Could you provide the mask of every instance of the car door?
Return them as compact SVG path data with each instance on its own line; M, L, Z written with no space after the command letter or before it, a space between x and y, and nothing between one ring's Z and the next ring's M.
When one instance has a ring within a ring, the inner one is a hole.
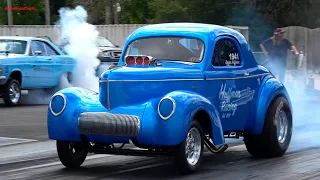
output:
M32 79L34 83L38 88L42 88L51 87L52 81L53 70L52 65L54 63L52 57L48 55L43 41L37 40L33 40L31 43L31 51L34 58Z
M208 45L207 50L211 50L212 55L210 59L208 67L205 72L206 82L206 93L207 97L210 101L217 109L219 113L224 130L225 130L227 115L231 110L226 111L225 104L230 103L228 97L227 93L224 93L226 86L227 80L230 83L235 80L235 73L233 73L229 66L225 66L225 56L223 46L223 39L217 38L213 43Z
M56 86L59 84L60 78L63 73L67 71L68 61L68 59L63 55L59 54L59 53L53 46L46 42L43 42L44 45L47 53L47 56L50 56L52 59L51 70L52 68L52 75L51 86Z
M256 85L251 77L249 78L244 59L243 60L244 56L242 55L240 46L236 39L228 36L222 36L216 39L215 47L213 57L213 66L214 70L211 72L215 73L215 74L212 80L220 81L220 85L215 88L219 88L218 92L214 92L216 97L215 105L218 109L221 119L222 125L225 131L243 130L246 124L250 114L250 110L252 106L253 94L254 96Z

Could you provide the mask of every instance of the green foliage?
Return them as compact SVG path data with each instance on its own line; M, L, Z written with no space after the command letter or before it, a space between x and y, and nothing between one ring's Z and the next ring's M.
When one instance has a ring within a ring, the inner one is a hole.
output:
M121 8L121 14L123 21L122 23L131 24L143 24L147 23L147 19L149 15L148 11L149 9L148 4L148 0L120 0Z
M73 7L80 4L88 11L88 21L93 24L104 24L105 20L105 12L107 4L110 8L110 18L113 19L113 5L118 1L121 6L121 11L119 14L120 23L133 24L159 23L172 22L196 22L225 25L244 26L248 26L250 31L249 36L251 47L254 49L259 49L258 45L263 40L271 36L275 27L295 26L303 26L311 28L315 28L320 26L320 10L320 3L316 0L50 0L51 21L53 25L58 19L58 10L64 6ZM13 6L20 7L27 6L32 7L36 7L36 11L13 11L13 20L14 24L45 24L45 19L44 15L45 13L44 0L13 0ZM7 11L0 11L0 24L7 24ZM0 7L4 9L6 6L6 0L0 0Z

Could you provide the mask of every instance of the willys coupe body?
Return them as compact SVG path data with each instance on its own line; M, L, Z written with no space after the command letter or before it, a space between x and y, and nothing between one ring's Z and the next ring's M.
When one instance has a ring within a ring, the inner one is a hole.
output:
M100 93L76 87L68 88L59 91L53 96L49 105L48 118L48 130L49 138L57 141L57 150L60 160L64 166L73 168L81 166L88 153L100 153L122 155L169 155L174 157L178 170L182 173L191 173L197 170L202 161L204 146L214 153L224 152L228 147L224 138L237 138L243 136L246 147L249 153L254 156L265 157L273 157L282 156L287 150L291 140L292 132L292 110L290 98L283 84L279 81L264 67L257 64L244 36L235 30L223 26L193 23L166 23L146 26L139 28L129 36L125 43L123 52L117 66L112 67L100 75ZM124 145L130 143L137 147L124 149ZM115 147L118 143L124 143L119 147Z

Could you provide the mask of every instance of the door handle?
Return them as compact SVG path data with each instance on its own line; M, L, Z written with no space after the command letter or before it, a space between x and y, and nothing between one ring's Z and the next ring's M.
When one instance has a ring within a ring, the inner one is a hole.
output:
M245 72L244 75L245 76L249 76L249 72Z

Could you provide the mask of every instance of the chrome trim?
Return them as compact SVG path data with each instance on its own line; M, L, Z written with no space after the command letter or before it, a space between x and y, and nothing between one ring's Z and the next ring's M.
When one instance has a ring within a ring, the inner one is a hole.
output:
M142 79L138 80L99 80L100 83L107 82L153 82L170 81L193 81L210 80L224 80L237 79L250 78L262 76L267 75L272 75L269 73L262 73L264 74L259 74L246 76L240 77L222 78L215 78L199 79L201 78L195 79L162 79L146 80Z
M145 81L150 82L148 81L152 82L165 81L195 81L206 80L204 79L161 79L159 80L101 80L98 82L105 82L109 81L110 82L140 82Z
M186 159L189 165L194 166L197 164L200 158L201 154L202 147L201 144L201 136L199 131L196 127L192 127L189 131L187 135L187 137L185 141L185 149Z
M158 115L164 120L168 120L174 113L176 109L176 104L175 100L171 97L170 96L166 96L164 97L159 101L157 111L158 109ZM164 99L169 99L173 104L172 112L166 117L162 116L160 112L160 105L163 100L166 100Z
M0 76L0 80L6 80L7 79L6 76Z
M60 93L57 93L53 95L51 99L49 104L49 108L51 112L54 116L58 116L62 114L63 113L65 109L67 104L66 97L64 94ZM64 101L64 105L61 111L57 113L55 113L52 109L52 104L51 106L53 98L57 97L55 96L60 96L62 97Z
M228 80L241 79L252 78L266 75L270 75L270 73L262 73L264 74L259 74L246 76L238 77L223 78L209 78L205 80Z
M280 144L284 143L287 137L289 127L288 122L287 113L282 110L281 110L278 115L277 120L277 130L278 140Z

